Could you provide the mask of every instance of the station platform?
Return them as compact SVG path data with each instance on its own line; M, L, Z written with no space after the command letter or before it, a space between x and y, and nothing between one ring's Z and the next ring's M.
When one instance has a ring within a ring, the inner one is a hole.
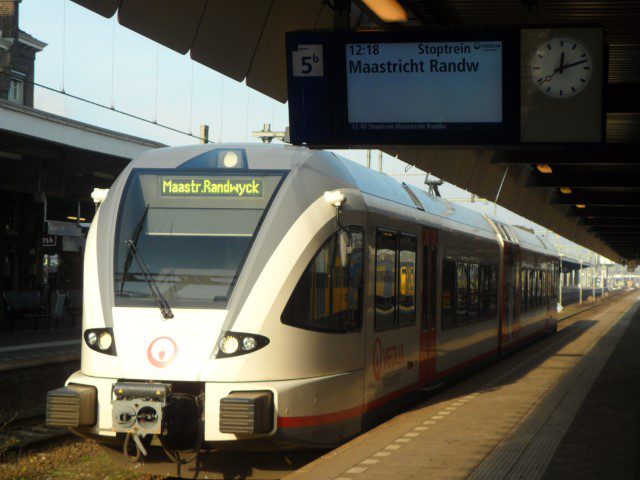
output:
M8 333L0 333L0 372L4 371L50 364L74 361L79 361L81 346L81 332L79 328L73 329L52 330L43 329L34 331L24 331Z
M453 386L442 391L421 404L310 463L285 478L291 480L428 479L554 479L637 478L640 473L640 407L640 294L630 293L612 299L560 322L558 334L544 339Z

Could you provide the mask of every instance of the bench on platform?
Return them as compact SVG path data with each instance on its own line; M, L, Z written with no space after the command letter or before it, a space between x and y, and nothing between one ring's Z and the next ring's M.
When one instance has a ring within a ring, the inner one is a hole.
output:
M34 323L34 330L38 329L38 320L43 319L47 319L50 323L52 316L45 312L39 291L3 291L4 317L9 323L9 331L13 331L13 325L16 320L20 321L33 319Z

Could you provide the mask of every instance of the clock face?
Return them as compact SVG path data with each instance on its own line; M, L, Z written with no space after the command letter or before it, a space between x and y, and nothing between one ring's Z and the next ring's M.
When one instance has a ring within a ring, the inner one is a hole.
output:
M587 49L577 41L568 38L556 37L541 44L534 52L531 59L530 72L531 78L539 90L547 96L559 99L569 98L581 92L587 85L591 77L592 65L592 59Z

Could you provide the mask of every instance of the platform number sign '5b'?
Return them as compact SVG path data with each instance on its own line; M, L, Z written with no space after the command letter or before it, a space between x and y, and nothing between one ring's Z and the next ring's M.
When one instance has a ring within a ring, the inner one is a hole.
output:
M323 47L320 43L315 45L298 45L298 50L292 52L292 57L293 77L319 77L323 76Z

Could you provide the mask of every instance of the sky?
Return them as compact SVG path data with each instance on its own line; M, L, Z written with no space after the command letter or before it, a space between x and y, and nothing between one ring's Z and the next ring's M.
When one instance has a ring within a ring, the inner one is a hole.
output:
M209 124L209 139L216 142L246 142L259 141L252 136L252 131L261 130L263 123L271 123L272 130L283 131L288 125L288 107L240 83L148 39L118 24L115 18L107 19L68 0L23 0L20 6L20 28L48 45L36 57L35 82L49 88L36 87L34 103L36 108L101 127L175 146L199 142L187 133L199 135L200 124ZM503 222L528 226L538 233L547 233L546 229L490 202L469 202L471 193L446 183L440 189L443 197L455 199L476 210L493 215ZM424 188L425 173L385 154L381 171L405 182ZM364 164L367 155L364 150L336 150L351 160ZM60 91L100 104L103 108L63 95ZM148 120L138 120L113 111L111 107ZM378 168L378 151L372 153L372 168ZM555 243L572 245L570 241L551 235ZM150 122L168 126L185 133L178 133Z

